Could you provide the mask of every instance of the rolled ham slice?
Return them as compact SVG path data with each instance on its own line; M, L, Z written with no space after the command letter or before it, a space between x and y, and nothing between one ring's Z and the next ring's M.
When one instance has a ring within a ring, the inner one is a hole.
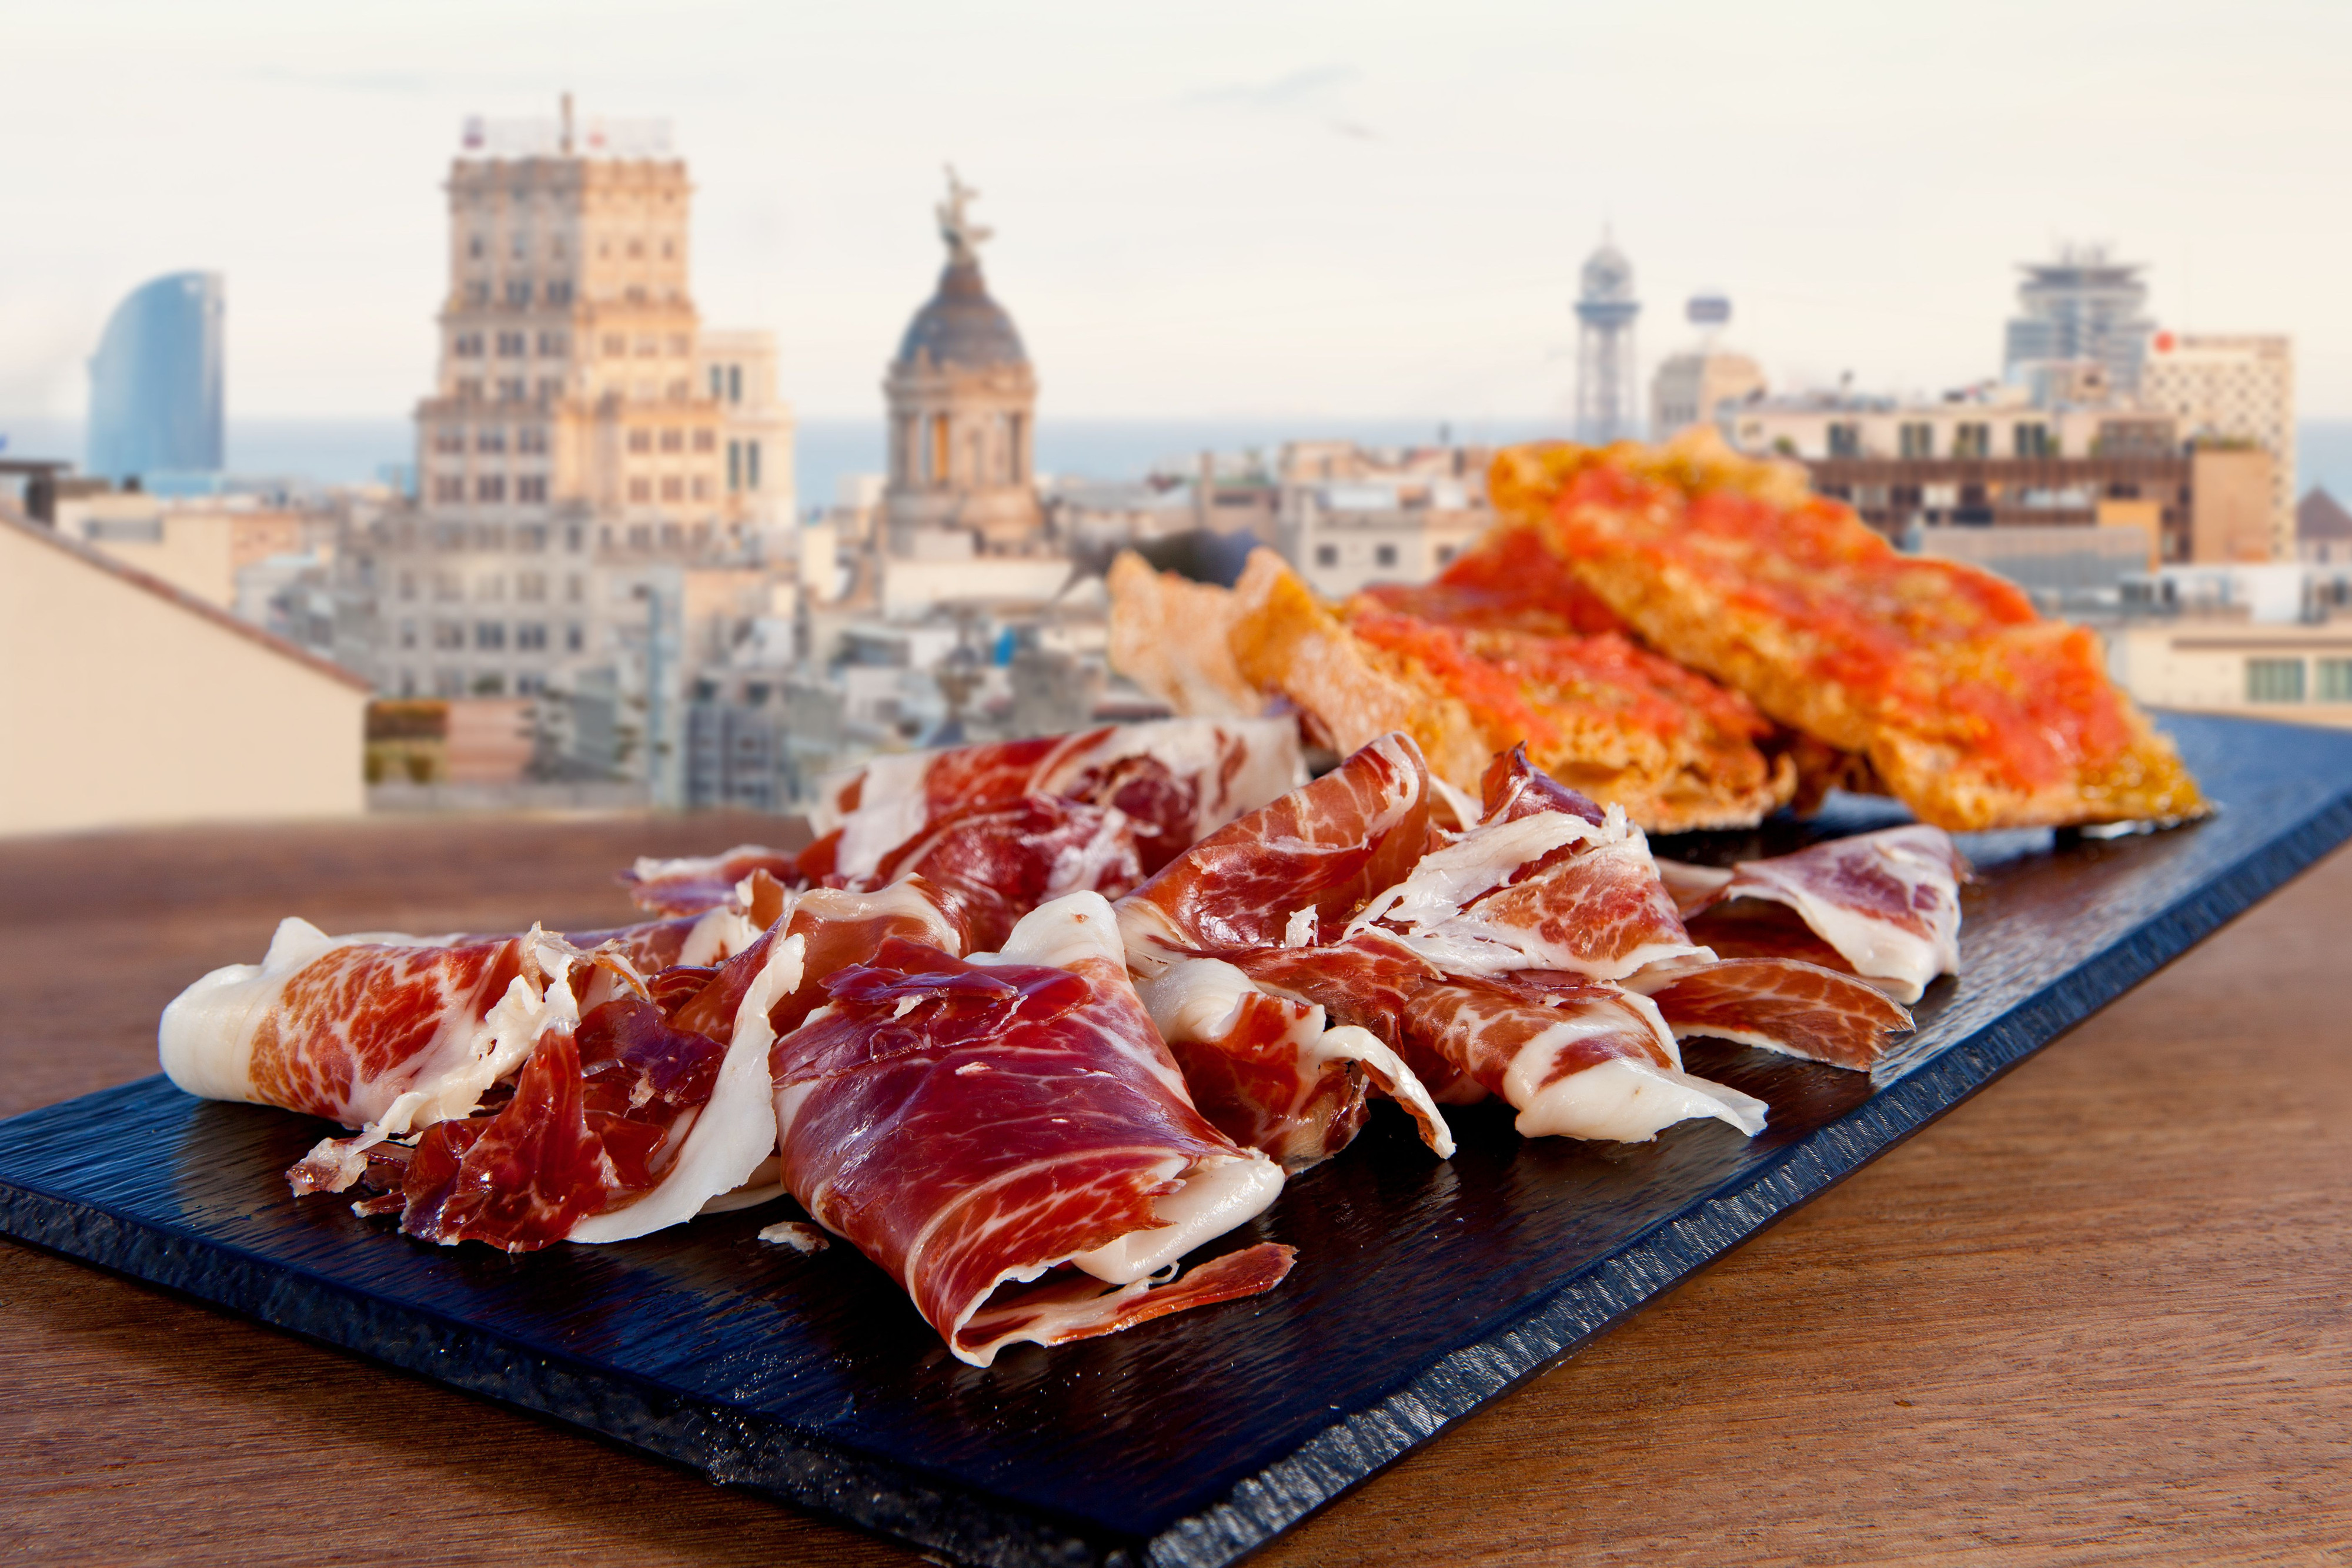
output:
M1518 1112L1515 1125L1519 1134L1627 1142L1649 1142L1666 1127L1689 1119L1714 1118L1752 1136L1765 1126L1767 1106L1751 1096L1685 1072L1673 1036L1649 999L1573 974L1528 971L1507 976L1454 978L1422 988L1409 1005L1407 1027L1413 1038Z
M1690 917L1691 935L1723 956L1789 956L1856 974L1903 1004L1916 1003L1937 975L1958 973L1959 883L1967 869L1948 834L1937 827L1911 825L1832 840L1789 855L1738 863L1718 886L1700 896ZM1686 870L1678 873L1687 887L1697 882ZM1797 919L1758 906L1776 904Z
M1098 894L1076 893L1024 915L1001 951L961 959L939 948L898 939L824 983L830 1000L771 1051L782 1180L817 1222L890 1272L959 1359L984 1367L1010 1343L1054 1343L1117 1331L1153 1316L1270 1290L1289 1270L1290 1248L1261 1243L1171 1277L1184 1254L1263 1212L1283 1185L1279 1165L1224 1136L1195 1110L1180 1072L1130 985L1111 908Z

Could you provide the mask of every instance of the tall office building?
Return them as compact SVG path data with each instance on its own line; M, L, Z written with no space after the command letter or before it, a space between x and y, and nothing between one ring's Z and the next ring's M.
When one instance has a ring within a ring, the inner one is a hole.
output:
M1640 408L1637 388L1633 327L1640 309L1630 261L1606 238L1583 265L1575 312L1580 324L1576 425L1577 439L1592 444L1636 436Z
M2004 378L2033 388L2038 402L2056 401L2049 391L2053 377L2077 379L2084 364L2103 368L2105 390L2127 398L2137 392L2151 323L2144 315L2147 290L2140 264L2110 261L2103 246L2067 246L2054 261L2020 264L2024 277L2018 289L2020 314L2006 324Z
M215 475L223 465L225 289L217 273L186 272L157 277L131 293L112 313L89 367L91 381L86 460L88 473L119 482L172 475Z
M2270 559L2289 560L2295 554L2295 436L2292 340L2283 336L2185 334L2159 331L2151 336L2139 385L2139 402L2147 408L2171 415L2182 438L2256 443L2271 454Z
M417 405L418 511L381 523L362 560L375 596L376 682L388 692L446 695L567 691L641 664L686 612L682 571L742 570L794 557L791 409L776 393L775 346L769 333L705 331L689 289L690 181L662 121L574 120L568 95L559 120L469 121L449 175L448 285L438 313L437 384Z

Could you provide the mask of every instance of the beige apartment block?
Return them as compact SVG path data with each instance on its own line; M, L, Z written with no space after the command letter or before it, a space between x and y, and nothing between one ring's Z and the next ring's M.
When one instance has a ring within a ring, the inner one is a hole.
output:
M2271 455L2267 559L2293 559L2295 541L2294 481L2296 458L2292 340L2283 336L2176 334L2159 331L2153 336L2140 375L2138 399L2143 407L2173 417L2184 439L2215 438L2255 442Z
M1759 364L1745 355L1720 350L1675 354L1662 361L1653 378L1649 431L1654 441L1664 441L1691 425L1717 423L1726 403L1737 403L1764 392L1767 382Z
M59 533L223 609L237 603L237 572L275 557L298 553L305 548L305 518L295 511L158 497L134 491L94 494L58 501L54 523Z
M2187 618L2179 622L2130 625L2108 633L2110 670L2139 702L2153 706L2249 716L2352 728L2352 624L2263 624L2218 619Z
M8 762L0 768L0 832L37 832L159 823L354 815L363 808L362 763L367 685L356 676L302 653L191 593L44 528L0 520L0 724Z
M2255 563L2294 557L2291 549L2281 556L2277 549L2275 465L2271 452L2259 446L2197 446L2190 454L2192 496L2189 561L2194 564Z

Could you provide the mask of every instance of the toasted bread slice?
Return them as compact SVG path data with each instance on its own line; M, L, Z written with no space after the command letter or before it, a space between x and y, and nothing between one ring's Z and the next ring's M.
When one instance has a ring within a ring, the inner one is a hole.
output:
M1265 712L1265 694L1243 677L1234 663L1228 638L1236 603L1231 591L1154 570L1132 550L1120 552L1106 577L1112 602L1108 653L1111 666L1183 716L1255 717Z
M2100 641L2086 629L2041 620L2022 593L2001 579L1959 563L1903 556L1843 506L1810 494L1791 466L1742 459L1702 430L1659 447L1523 446L1498 454L1489 488L1498 508L1517 524L1539 529L1546 544L1654 647L1747 695L1763 712L1830 747L1864 756L1878 779L1924 821L1955 831L2190 818L2209 810L2171 745L2106 677Z
M1549 636L1518 630L1444 625L1401 613L1369 595L1328 609L1272 552L1260 551L1237 585L1232 648L1244 676L1290 699L1343 752L1396 728L1413 736L1436 776L1473 796L1494 753L1525 741L1537 766L1658 832L1752 824L1795 792L1794 763L1765 756L1757 743L1771 727L1745 700L1616 636Z

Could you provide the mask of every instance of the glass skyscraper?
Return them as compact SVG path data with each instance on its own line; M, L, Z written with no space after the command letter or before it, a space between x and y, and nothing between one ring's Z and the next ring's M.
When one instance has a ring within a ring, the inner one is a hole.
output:
M224 464L224 282L217 273L186 272L157 277L131 293L112 313L90 365L91 382L86 468L89 474L118 481L163 474L212 474Z

